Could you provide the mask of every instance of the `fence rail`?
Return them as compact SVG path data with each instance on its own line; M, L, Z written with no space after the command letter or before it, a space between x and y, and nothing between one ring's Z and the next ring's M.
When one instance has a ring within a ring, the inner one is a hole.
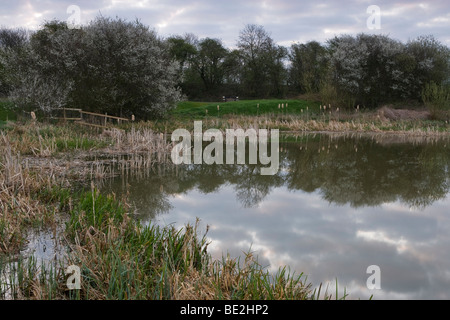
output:
M84 125L102 128L107 128L108 120L116 120L118 125L122 122L134 121L134 115L131 120L127 118L108 115L107 113L103 114L85 111L81 109L75 108L60 108L52 110L55 111L62 112L62 116L56 117L52 117L50 118L65 121L74 121L79 124ZM67 116L68 111L70 113L74 112L79 114L78 118L75 115Z

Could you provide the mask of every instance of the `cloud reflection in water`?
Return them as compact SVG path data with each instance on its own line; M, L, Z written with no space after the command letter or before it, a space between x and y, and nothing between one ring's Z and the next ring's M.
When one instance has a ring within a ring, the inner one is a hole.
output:
M131 202L136 203L140 218L164 225L171 224L181 227L186 223L194 223L197 216L204 230L210 225L209 237L212 242L208 248L213 257L219 259L228 253L233 257L241 256L250 249L258 255L260 263L273 271L288 264L290 271L303 272L313 284L329 284L329 290L334 293L336 278L341 292L345 287L351 298L367 299L373 294L375 299L450 299L450 237L449 152L440 143L392 143L373 139L326 138L318 136L284 144L280 160L282 168L277 176L259 176L258 166L190 166L177 172L169 171L163 176L153 175L140 179L129 177L117 185L129 184ZM378 265L381 269L381 290L366 289L366 268L371 265ZM331 145L330 152L318 154L317 150ZM110 187L117 192L119 188L112 183ZM358 152L352 151L358 144Z

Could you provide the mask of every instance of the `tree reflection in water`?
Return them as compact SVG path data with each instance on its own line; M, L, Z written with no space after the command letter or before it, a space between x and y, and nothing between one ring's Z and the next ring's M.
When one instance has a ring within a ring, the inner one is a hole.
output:
M234 187L237 199L245 208L257 206L275 188L286 186L290 191L301 190L309 193L319 191L325 200L338 205L349 204L353 207L376 206L386 203L400 201L411 207L424 208L447 195L450 189L449 168L450 156L448 139L414 138L381 135L361 136L313 134L287 137L280 144L280 171L274 176L260 176L261 165L186 165L182 166L162 165L150 170L143 170L122 176L103 183L103 189L117 194L128 193L129 201L144 220L153 219L155 215L169 212L171 208L170 197L180 194L186 194L195 189L205 194L219 192L221 187L226 185Z

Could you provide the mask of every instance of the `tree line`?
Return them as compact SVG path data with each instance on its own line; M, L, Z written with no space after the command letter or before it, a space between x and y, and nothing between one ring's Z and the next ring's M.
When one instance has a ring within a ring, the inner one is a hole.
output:
M183 75L183 81L179 84L190 98L217 97L222 95L234 95L252 98L261 98L295 96L301 94L319 94L324 103L350 107L360 105L372 108L381 104L405 100L422 100L424 88L431 83L444 87L450 83L450 49L431 36L422 36L404 43L384 35L370 35L361 33L355 36L349 35L340 35L328 40L324 45L314 40L303 44L295 43L289 48L277 45L263 26L247 25L240 33L236 49L230 50L224 47L220 40L209 38L199 39L192 34L170 37L172 55L180 62L180 71Z
M37 108L44 111L62 107L75 107L93 111L126 116L133 114L142 119L162 117L182 99L218 101L222 96L246 98L272 98L310 94L318 95L323 103L350 108L358 105L374 108L384 103L408 100L436 100L436 96L448 104L448 87L450 80L450 49L432 36L422 36L404 43L384 35L339 35L322 44L316 41L292 44L289 48L277 44L263 26L248 24L240 31L235 49L227 49L219 38L200 38L191 33L162 38L153 30L138 21L129 22L118 18L97 17L87 25L77 29L70 28L64 21L47 21L39 30L32 32L22 29L0 29L0 95L7 96L13 101L16 108L25 109Z

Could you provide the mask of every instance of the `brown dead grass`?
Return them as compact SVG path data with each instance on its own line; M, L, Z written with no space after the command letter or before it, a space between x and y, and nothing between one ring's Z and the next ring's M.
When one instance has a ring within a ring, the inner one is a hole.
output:
M22 163L19 155L15 155L9 142L3 132L0 136L0 140L2 144L0 159L0 254L5 254L16 253L23 244L25 238L24 229L28 226L41 221L49 221L51 215L47 207L39 201L33 198L32 194L41 190L44 183L43 176L33 175Z
M390 120L394 121L405 120L429 120L431 115L429 111L424 110L420 111L419 110L399 109L394 109L387 106L383 106L376 112L382 120Z

